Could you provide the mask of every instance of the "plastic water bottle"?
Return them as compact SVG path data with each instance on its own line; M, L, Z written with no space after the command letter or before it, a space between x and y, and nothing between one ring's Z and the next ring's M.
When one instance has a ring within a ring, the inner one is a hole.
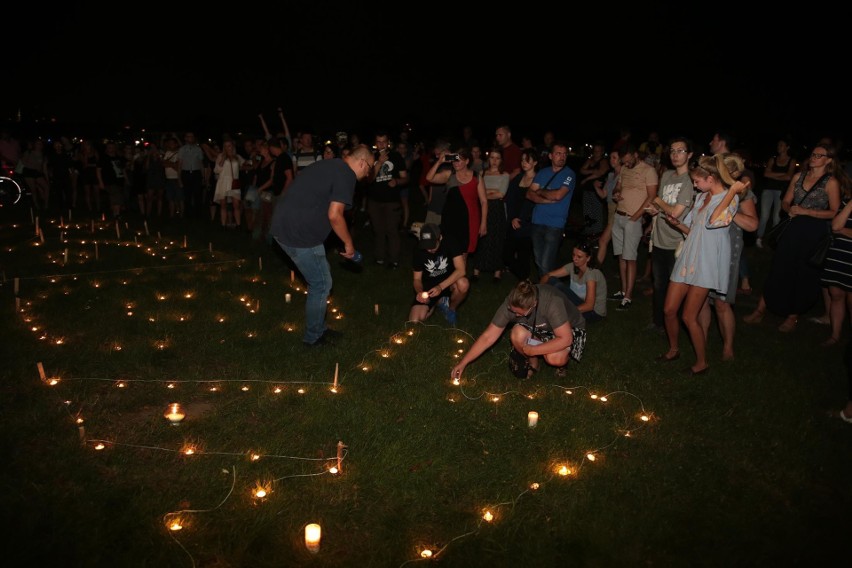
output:
M361 252L356 250L351 260L356 263L360 264L363 260L363 256Z

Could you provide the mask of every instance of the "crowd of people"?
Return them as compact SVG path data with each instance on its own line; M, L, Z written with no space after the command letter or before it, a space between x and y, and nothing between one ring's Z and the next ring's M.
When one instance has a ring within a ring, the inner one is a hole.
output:
M840 342L847 310L852 306L852 182L832 140L819 140L799 166L789 137L779 138L773 154L755 175L746 150L735 148L732 136L720 130L708 143L709 152L698 153L691 139L679 135L661 143L654 132L641 146L631 141L629 129L611 145L596 140L577 164L579 176L569 164L572 147L549 132L539 147L528 136L519 147L508 124L496 127L490 144L482 145L467 127L459 139L441 138L425 143L379 130L367 146L354 134L339 133L321 146L307 130L292 136L279 108L282 129L273 136L261 114L262 135L253 138L198 141L192 132L120 145L111 140L101 145L66 139L16 141L6 129L0 137L0 158L27 186L34 209L71 210L84 207L91 215L206 218L225 229L244 229L256 239L277 244L289 256L308 285L304 344L320 346L338 333L325 325L325 305L333 283L326 254L331 240L345 259L398 269L403 261L402 234L414 233L420 241L414 252L410 321L425 321L437 309L453 327L470 291L487 273L495 284L511 273L518 281L486 329L452 372L457 377L510 327L510 368L522 379L538 371L541 359L563 375L570 359L580 360L587 325L608 317L607 301L614 301L617 313L632 309L637 280L652 280L648 330L667 336L669 349L655 358L661 365L681 359L680 332L685 327L695 360L684 372L696 376L710 371L705 345L715 313L726 361L734 358L736 319L733 308L737 295L752 293L743 232L756 232L756 247L775 249L756 310L741 319L745 324L758 325L768 311L784 318L778 331L794 332L800 317L822 302L830 334L823 344L828 348ZM353 232L356 211L363 212L374 238L367 261L356 254ZM573 204L582 209L569 262L559 260ZM601 266L609 253L618 258L618 283L611 294ZM413 219L410 198L414 184L423 200L424 219ZM852 422L852 392L841 417ZM638 263L643 246L649 251L643 275Z

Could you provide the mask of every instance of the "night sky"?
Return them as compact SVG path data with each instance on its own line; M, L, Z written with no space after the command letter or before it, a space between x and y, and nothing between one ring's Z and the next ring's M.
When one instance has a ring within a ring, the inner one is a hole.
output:
M483 139L492 135L495 125L508 122L515 132L539 137L546 128L569 140L614 139L620 126L630 126L640 141L652 129L665 136L685 133L704 144L718 127L732 131L747 144L774 144L774 137L789 132L805 145L826 134L845 139L850 126L849 74L842 19L822 5L775 22L767 12L739 13L730 5L711 4L685 12L686 2L637 3L626 8L615 4L522 4L508 13L489 3L334 3L302 0L298 2L210 4L150 1L97 7L88 2L42 3L4 9L4 33L18 54L4 61L6 84L0 110L6 122L21 112L22 127L47 118L54 133L121 129L157 131L192 129L214 137L224 132L259 132L258 112L277 130L276 108L281 106L292 130L310 129L325 135L340 130L368 133L380 128L395 132L407 123L421 135L458 134L464 124L472 124Z

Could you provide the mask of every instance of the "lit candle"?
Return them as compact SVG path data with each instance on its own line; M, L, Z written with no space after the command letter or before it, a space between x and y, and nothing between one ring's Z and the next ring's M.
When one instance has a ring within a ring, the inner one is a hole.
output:
M538 422L539 416L538 412L534 411L530 411L528 414L528 427L530 428L534 428L536 427Z
M374 309L375 315L379 315L379 304L375 304L374 307Z
M306 548L312 553L319 553L321 537L321 525L312 522L305 527L305 542Z
M292 298L291 294L290 293L286 293L285 296L285 303L290 303Z
M428 292L425 291L421 293L422 300L423 299L428 299L429 295Z
M183 248L186 249L187 247L187 239L186 235L184 235L183 240Z
M177 403L171 403L167 408L163 416L168 419L172 425L179 425L181 421L185 418L185 413L181 406Z

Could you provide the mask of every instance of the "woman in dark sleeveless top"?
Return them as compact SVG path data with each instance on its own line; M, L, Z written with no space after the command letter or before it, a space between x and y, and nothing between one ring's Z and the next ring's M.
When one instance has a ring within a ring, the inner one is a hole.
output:
M795 173L796 163L789 153L790 146L788 141L782 138L777 141L777 155L770 158L764 171L764 177L762 191L760 195L760 206L759 225L757 233L757 246L762 249L762 239L771 215L773 227L780 221L781 199Z
M609 170L609 162L604 150L603 144L598 142L593 145L591 154L580 169L580 187L582 191L582 202L585 225L584 234L597 235L602 233L606 225L606 219L604 203L597 193L594 187L594 182L598 180L605 181L606 175Z
M799 315L807 311L820 300L822 293L820 283L820 269L811 265L808 260L817 243L830 229L830 222L839 208L841 180L846 180L842 168L835 160L835 149L828 144L815 147L805 170L792 180L783 200L782 207L792 218L780 238L764 288L764 292L755 311L743 319L747 323L759 323L767 309L786 318L778 330L789 333L795 329Z

